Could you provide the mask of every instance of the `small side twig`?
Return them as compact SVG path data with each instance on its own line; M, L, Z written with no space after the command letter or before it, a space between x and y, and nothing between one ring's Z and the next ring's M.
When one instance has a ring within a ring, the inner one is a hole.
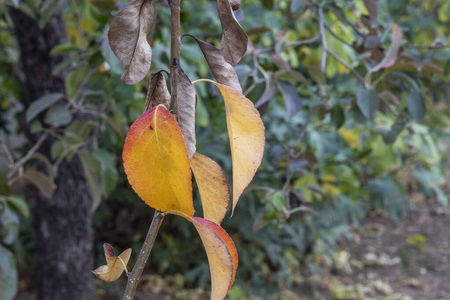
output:
M136 289L144 268L153 246L158 232L163 220L165 215L159 211L155 211L151 224L142 248L140 252L136 263L128 277L126 289L124 294L122 300L132 300L134 296Z
M323 15L323 9L321 5L317 5L318 14L319 22L319 33L322 45L321 69L322 73L326 72L325 71L326 65L327 52L328 48L327 47L327 43L325 33L325 23Z
M15 163L12 168L8 174L8 180L9 180L16 174L19 169L39 148L42 144L47 138L48 137L48 133L43 133L38 140L33 146L27 153L27 154Z
M353 73L361 84L365 86L365 81L363 77L354 69L345 62L344 60L331 50L327 49L327 53L329 54L333 57L347 69Z

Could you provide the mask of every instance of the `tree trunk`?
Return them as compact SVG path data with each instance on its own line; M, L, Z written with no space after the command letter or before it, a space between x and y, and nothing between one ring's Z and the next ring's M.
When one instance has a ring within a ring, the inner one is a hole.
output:
M93 253L91 219L91 211L92 202L80 160L76 155L70 162L64 161L59 166L55 193L51 199L47 199L42 196L37 196L34 212L34 219L36 231L36 241L38 296L38 300L64 300L93 299L93 286L92 275ZM49 55L50 50L55 46L67 41L65 29L64 17L60 9L56 9L54 14L44 29L40 30L36 19L31 18L16 9L11 9L10 12L15 25L16 33L21 53L21 61L26 80L24 88L27 95L23 100L26 106L36 99L46 94L58 92L64 93L64 75L51 75L53 68L63 59ZM52 140L48 138L41 147L40 152L49 158ZM32 135L28 131L27 135L31 142L35 142L37 137Z

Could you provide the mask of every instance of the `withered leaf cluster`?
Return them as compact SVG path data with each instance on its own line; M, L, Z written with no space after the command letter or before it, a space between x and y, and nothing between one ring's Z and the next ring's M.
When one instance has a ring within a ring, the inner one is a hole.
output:
M151 65L152 51L147 39L147 34L154 25L155 19L153 0L134 0L121 10L112 20L108 36L111 48L122 64L125 70L121 78L124 83L135 84L143 80L150 70ZM238 63L245 54L247 48L248 38L245 32L236 19L233 11L238 9L240 5L240 0L217 0L217 9L223 32L220 49L204 41L194 38L198 44L216 80L220 83L242 92L238 77L233 67ZM176 114L190 157L195 153L195 114L196 98L195 91L190 80L179 66L178 71L172 71L170 75L171 93L167 87L166 80L161 72L151 73L145 111L162 104Z

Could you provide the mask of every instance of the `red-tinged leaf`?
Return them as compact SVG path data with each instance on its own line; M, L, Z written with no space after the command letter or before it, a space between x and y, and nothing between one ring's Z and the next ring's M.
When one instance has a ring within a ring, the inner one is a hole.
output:
M204 218L218 224L220 224L225 215L229 205L230 196L228 179L222 168L215 162L206 156L196 152L191 159L191 168L194 174L200 193L203 209Z
M194 38L198 44L203 53L212 73L217 81L222 84L226 85L235 89L242 93L242 89L237 75L235 71L231 65L226 61L221 51L212 45L206 42Z
M194 214L190 165L187 152L181 131L174 117L163 105L159 105L139 117L132 125L126 138L123 153L124 168L131 186L140 197L150 206L160 211L165 212L175 210L180 211L190 216Z
M393 23L392 31L393 29L393 33L391 46L387 52L387 53L383 60L377 65L370 70L369 73L377 72L383 68L387 68L395 64L397 57L399 49L400 49L402 37L403 36L401 31L397 25Z
M125 269L131 255L132 249L130 248L122 252L119 256L115 256L113 248L110 244L105 243L103 246L106 260L108 264L101 266L92 272L101 279L107 282L112 282L118 279Z
M154 10L152 0L134 0L115 16L111 22L111 26L108 33L109 42L112 50L124 67L125 71L122 77L122 81L128 84L136 84L144 78L150 69L152 54L151 48L147 40L147 34L154 24Z
M252 102L241 93L236 90L224 85L205 79L197 81L205 81L213 83L219 88L225 103L227 127L230 141L233 169L233 212L241 194L251 181L257 170L261 162L264 150L265 137L264 126L259 113L254 106Z
M195 90L190 80L180 67L171 75L171 84L172 92L173 94L175 89L177 97L176 110L178 117L178 123L184 138L189 158L196 152L195 118L196 95Z
M223 31L221 46L221 50L224 57L227 62L234 66L238 63L245 54L247 48L248 38L245 32L236 19L232 10L229 0L217 0L217 8Z
M206 251L209 263L211 275L211 283L212 287L211 296L211 300L221 300L225 298L235 279L235 276L238 263L238 255L233 241L232 240L222 227L208 220L200 218L193 217L189 218L196 228L200 236Z
M169 107L171 98L169 91L168 92L166 81L164 75L160 72L155 73L151 73L150 76L149 86L147 94L146 102L144 107L144 111L147 111L160 104L165 105L163 106Z

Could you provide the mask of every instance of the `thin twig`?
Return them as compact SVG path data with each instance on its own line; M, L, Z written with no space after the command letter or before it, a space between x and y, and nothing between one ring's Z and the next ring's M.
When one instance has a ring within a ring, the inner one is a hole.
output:
M424 50L438 50L443 49L450 48L450 44L445 44L427 45L415 45L407 44L402 46L405 48L408 48Z
M332 30L329 26L325 24L325 28L330 34L332 36L336 39L340 41L342 43L352 48L353 48L353 45L346 41L342 38L332 31Z
M7 157L10 164L14 164L14 160L13 156L11 152L6 144L6 142L2 139L0 137L0 144L1 144L4 151Z
M314 43L320 39L320 35L319 34L309 39L307 39L291 42L287 42L283 44L286 46L299 46Z
M139 255L136 263L133 269L129 275L127 284L125 292L123 296L122 300L132 300L134 296L136 289L142 273L155 241L158 232L162 222L164 218L164 214L159 211L155 211L152 221L143 246Z
M318 12L319 24L319 33L322 45L322 49L321 66L321 72L323 73L325 72L326 64L327 52L328 48L327 47L327 43L324 29L325 25L323 14L323 9L321 5L318 5L317 8Z
M364 85L365 85L365 81L363 77L354 69L345 62L344 60L331 50L327 49L327 53L331 55L333 57L347 69L353 73L361 84Z
M27 153L26 155L15 163L12 168L8 174L8 180L10 180L17 172L22 165L38 150L41 145L46 139L49 135L47 133L43 133L38 140L33 146Z

